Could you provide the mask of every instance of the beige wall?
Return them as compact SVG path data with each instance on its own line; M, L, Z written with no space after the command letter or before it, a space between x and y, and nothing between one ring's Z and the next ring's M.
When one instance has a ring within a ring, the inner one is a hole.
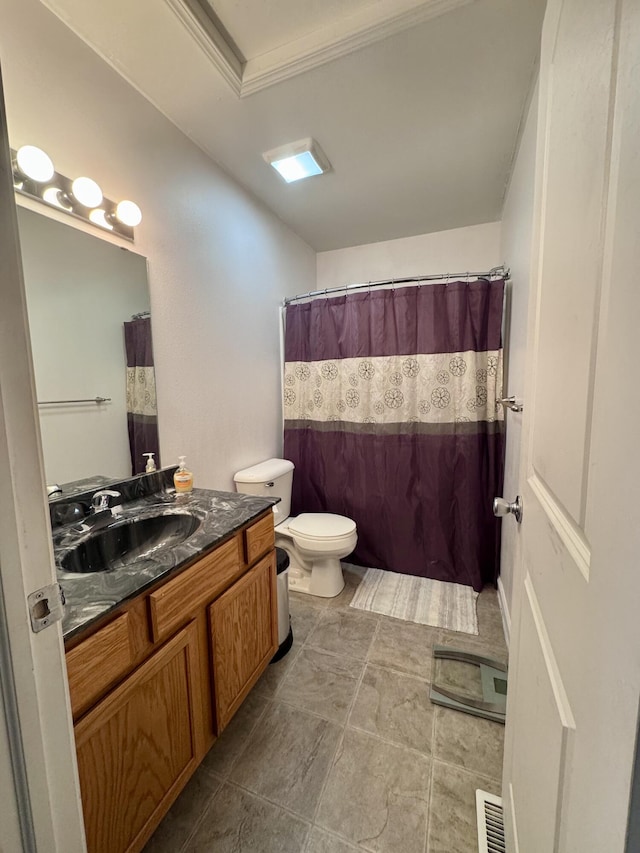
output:
M500 253L500 222L495 222L444 231L324 252L317 254L317 285L319 289L353 283L432 274L469 270L484 271L503 262Z
M148 256L153 330L157 373L161 450L165 465L185 453L200 486L231 489L234 470L281 451L278 306L283 296L315 288L315 252L249 195L36 0L0 0L0 51L11 145L33 143L47 150L59 171L70 176L87 174L99 182L110 199L133 198L143 210L144 220L136 230L135 251Z
M521 138L516 161L504 205L501 236L501 255L511 270L511 282L509 288L509 332L506 348L508 355L506 395L514 395L521 401L524 391L526 346L527 342L527 318L529 298L533 223L538 91L537 84L531 98L527 119ZM520 558L520 527L509 517L502 522L501 589L502 604L508 631L512 607L514 577ZM523 414L506 411L506 439L504 497L512 501L518 492L522 422Z

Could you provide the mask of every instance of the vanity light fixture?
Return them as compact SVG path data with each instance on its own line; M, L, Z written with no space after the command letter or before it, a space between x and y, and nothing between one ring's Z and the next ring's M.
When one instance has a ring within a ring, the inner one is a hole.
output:
M123 224L133 228L140 223L142 219L142 213L137 204L129 200L123 200L117 204L115 212L115 218Z
M331 169L331 165L328 159L316 141L310 138L306 138L279 147L263 153L264 160L275 169L278 173L288 184L302 179L323 174Z
M24 178L29 179L37 183L45 183L51 180L54 176L55 172L52 160L43 150L31 145L25 145L18 149L15 155L15 167L17 172Z
M100 208L92 209L89 215L91 222L107 230L112 231L114 230L114 226L107 218L107 216L104 210Z
M70 214L84 221L132 241L134 237L132 229L142 221L142 214L139 206L129 200L123 200L117 203L103 196L102 190L94 180L85 176L78 177L72 180L55 171L53 163L47 154L35 146L28 145L12 151L14 190L18 193Z
M66 194L63 193L61 189L54 186L46 186L42 193L42 200L51 205L59 208L68 212L73 213L73 210L71 201L67 199Z
M102 191L98 184L90 178L86 177L79 177L72 181L71 190L74 199L78 201L81 205L90 209L96 208L102 203L103 197Z

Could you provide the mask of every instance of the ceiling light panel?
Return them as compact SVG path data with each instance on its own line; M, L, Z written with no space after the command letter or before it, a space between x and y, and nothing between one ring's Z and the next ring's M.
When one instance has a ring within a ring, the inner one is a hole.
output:
M332 169L328 159L318 144L312 138L306 138L279 147L264 153L263 157L266 162L274 168L288 184L302 179L320 175Z

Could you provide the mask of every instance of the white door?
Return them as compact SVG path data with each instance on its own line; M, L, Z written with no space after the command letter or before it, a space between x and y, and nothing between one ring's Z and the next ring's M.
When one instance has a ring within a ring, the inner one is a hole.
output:
M541 56L531 303L520 488L525 506L520 534L522 561L515 584L503 791L510 853L623 853L625 843L640 694L640 446L640 284L640 2L634 0L548 0Z
M62 853L81 853L85 848L61 630L59 622L36 634L31 631L26 599L29 593L56 581L48 523L29 340L5 113L0 79L0 568L0 825L0 850L5 853L58 851Z

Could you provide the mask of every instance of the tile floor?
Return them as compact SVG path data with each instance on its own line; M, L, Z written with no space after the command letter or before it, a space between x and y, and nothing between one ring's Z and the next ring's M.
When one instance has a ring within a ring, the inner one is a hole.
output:
M478 599L479 636L455 633L354 610L348 606L364 570L345 567L346 588L337 599L325 600L297 594L290 595L295 645L283 660L269 667L146 846L145 853L347 853L363 849L377 853L476 853L475 788L499 794L504 728L498 724L432 705L429 700L433 644L452 645L507 660L496 592L485 589ZM451 662L438 662L438 679L473 695L480 689L471 667Z

